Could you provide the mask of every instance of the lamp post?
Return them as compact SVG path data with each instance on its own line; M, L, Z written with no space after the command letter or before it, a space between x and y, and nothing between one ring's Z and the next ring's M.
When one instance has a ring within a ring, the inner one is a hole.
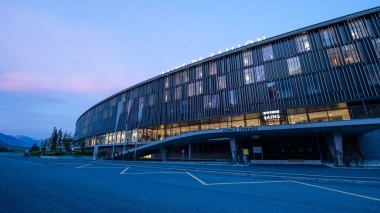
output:
M364 97L365 97L363 93L361 93L356 96L358 97L361 99L364 109L365 113L365 117L368 118L368 114L366 106L364 99Z
M227 128L229 127L228 120L228 114L226 113L230 110L227 108L226 109L225 107L224 112L226 116L226 120Z
M122 106L122 105L124 101L120 101L118 104L117 116L115 125L114 138L113 143L112 158L113 161L114 157L115 145L117 137L116 134L118 121L119 119Z

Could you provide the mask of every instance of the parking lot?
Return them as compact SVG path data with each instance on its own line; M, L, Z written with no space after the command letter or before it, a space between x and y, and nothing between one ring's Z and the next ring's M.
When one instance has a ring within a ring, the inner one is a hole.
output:
M260 167L260 171L256 172L250 167L240 167L213 165L151 163L147 162L95 161L84 159L45 159L12 155L0 155L0 191L5 192L0 195L0 212L48 212L52 211L65 212L110 212L114 211L141 212L235 212L245 211L256 212L262 211L269 212L320 212L324 211L333 212L377 212L380 205L380 187L376 185L342 183L310 181L306 178L315 178L315 174L308 169L303 171L294 167L289 167L288 171L270 172L264 172L271 167ZM333 173L337 173L334 180L364 180L377 181L378 170L370 170L367 176L355 177L348 172L339 170L326 170L331 173L320 175L328 179L334 178ZM304 177L304 179L296 180L290 177ZM324 171L324 168L316 167L316 170Z

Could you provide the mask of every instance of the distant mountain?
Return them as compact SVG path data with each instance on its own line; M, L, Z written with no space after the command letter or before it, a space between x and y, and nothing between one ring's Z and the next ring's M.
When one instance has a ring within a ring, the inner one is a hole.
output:
M0 139L0 145L7 145L7 144Z
M16 136L7 135L0 133L0 139L1 143L0 144L4 144L12 146L19 146L26 147L30 147L36 142L39 146L42 140L35 139L25 136Z

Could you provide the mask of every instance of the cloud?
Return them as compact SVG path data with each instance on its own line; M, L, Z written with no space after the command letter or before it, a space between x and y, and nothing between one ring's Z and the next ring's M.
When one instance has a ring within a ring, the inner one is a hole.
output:
M121 58L120 51L113 38L105 33L102 29L65 20L58 17L45 14L11 4L3 4L0 10L0 26L2 30L0 38L0 83L0 91L14 92L35 93L46 91L58 91L72 93L107 94L125 88L125 83L120 79L121 75L128 73L127 67Z

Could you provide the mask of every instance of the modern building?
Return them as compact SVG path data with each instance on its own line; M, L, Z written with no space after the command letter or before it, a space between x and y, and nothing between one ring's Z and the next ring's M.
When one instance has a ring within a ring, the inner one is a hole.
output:
M130 87L99 102L81 115L76 123L75 138L78 143L84 141L88 147L95 147L96 152L116 153L136 153L138 157L154 158L166 160L173 159L248 159L255 163L265 162L272 160L287 162L318 162L329 159L341 159L342 155L366 155L367 159L380 160L380 7L378 7L321 23L241 46L180 67Z

